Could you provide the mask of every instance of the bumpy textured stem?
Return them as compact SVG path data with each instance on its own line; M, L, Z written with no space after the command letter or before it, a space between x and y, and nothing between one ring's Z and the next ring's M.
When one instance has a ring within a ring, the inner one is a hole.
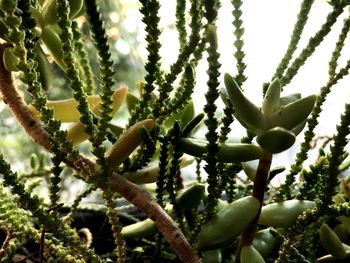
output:
M123 177L115 173L114 173L110 181L110 188L113 192L117 192L119 193L130 202L136 205L140 209L147 214L149 218L153 220L159 230L170 243L170 244L176 252L180 259L184 262L201 262L197 255L195 251L193 250L183 234L171 218L156 202L148 193L144 191L139 188L134 184L128 181Z
M92 69L90 65L88 54L83 42L82 35L78 26L78 22L74 21L72 23L72 28L74 43L75 49L79 57L80 63L84 72L86 83L86 91L89 95L94 93L95 85Z
M130 162L126 165L124 164L123 170L126 171L135 171L144 167L148 164L149 164L156 150L156 143L157 133L159 132L152 132L157 129L151 130L152 136L145 128L141 128L142 137L143 139L143 143L139 149L137 151L137 155L136 153L135 158L131 158Z
M13 85L14 81L11 74L6 70L2 58L0 61L0 91L3 97L4 102L9 105L13 114L18 121L25 130L28 135L33 139L36 144L42 145L46 149L50 149L49 137L47 133L41 124L34 118L32 114L29 110L23 99L15 89ZM1 58L6 45L2 44L0 47L0 56Z
M157 184L156 194L157 200L160 206L164 207L164 200L165 188L167 181L167 179L165 175L167 170L168 161L169 149L169 138L167 137L163 137L159 139L161 143L161 146L159 160L159 169L158 176L156 184Z
M152 99L152 93L156 87L156 82L163 77L160 70L160 56L159 52L161 45L159 41L159 37L161 33L158 25L160 20L158 13L160 6L159 1L155 0L151 1L146 1L142 0L144 1L140 1L142 5L140 12L144 15L143 20L146 26L145 31L147 32L146 41L147 41L148 61L145 65L145 69L147 73L145 77L146 82L143 88L142 93L142 98L133 111L131 117L129 121L129 127L135 123L139 120L145 119L150 112L149 105Z
M84 84L79 77L79 73L75 58L73 52L72 44L73 35L71 29L71 22L68 17L69 11L69 4L67 0L63 0L61 1L57 1L57 7L58 21L57 23L60 29L61 29L60 38L63 44L62 48L64 53L63 59L66 69L67 76L70 82L71 87L74 91L74 98L79 102L78 109L81 114L81 122L86 125L85 132L91 136L90 140L94 142L96 135L96 128L93 122L93 117L91 113L91 110L87 101L87 95L84 89Z
M207 18L208 24L212 23L217 19L218 11L218 10L220 6L220 1L214 0L210 1L203 1L203 2L205 9L205 15L204 13L206 20Z
M69 214L66 217L65 215L64 221L69 224L73 221L74 217L75 217L78 210L78 207L82 199L88 196L92 191L96 190L94 186L90 186L90 187L83 191L77 196L76 196L75 200L74 200L72 205L71 205Z
M15 236L14 232L11 232L7 233L5 240L4 240L0 250L0 260L2 260L6 255L9 248L11 244L11 240L13 240Z
M322 202L321 209L323 211L328 211L329 205L333 203L332 197L336 194L336 186L339 184L338 179L339 170L339 166L343 160L343 158L345 151L345 147L348 143L347 137L350 132L350 104L346 104L344 113L341 116L341 123L337 127L337 132L334 138L334 143L331 147L331 153L329 156L329 164L327 173L324 177L325 183L323 189L320 194L320 198Z
M336 68L338 63L337 63L343 49L346 38L347 38L350 27L350 17L347 17L343 22L343 27L338 37L338 40L334 49L331 59L329 63L329 70L328 70L330 78L333 78L336 73Z
M117 207L116 203L113 199L113 195L109 189L105 189L103 193L103 197L105 201L105 205L107 208L107 215L113 232L114 242L116 246L116 249L117 263L124 263L126 259L126 252L125 241L121 233L122 225L121 227L117 213Z
M184 46L186 42L187 33L186 30L186 24L185 26L186 20L185 14L186 8L186 1L184 0L177 0L176 11L176 27L179 33L179 38L180 48L182 49Z
M294 26L293 32L290 41L289 45L286 52L276 70L272 79L272 80L276 78L280 78L287 67L296 49L302 34L305 25L308 19L308 15L309 13L314 0L310 1L311 0L305 0L301 3L300 7L300 11L297 17L298 17L296 24Z
M181 81L183 82L176 90L174 96L171 100L169 99L169 103L166 103L166 105L169 105L167 109L164 110L164 114L166 113L170 115L176 112L180 112L188 103L191 98L195 84L195 73L191 65L188 65L185 69L183 77Z
M249 225L242 234L239 246L237 251L236 258L236 262L239 262L240 254L242 247L246 246L251 245L254 238L257 227L258 220L260 215L261 209L263 203L265 190L272 160L272 154L265 151L263 157L259 161L258 167L255 176L252 196L260 201L260 209L253 221Z
M218 122L215 116L216 108L215 102L219 95L218 88L219 84L218 80L220 64L218 61L219 59L219 54L217 51L216 26L212 25L212 27L207 31L208 39L210 44L207 50L208 54L208 61L209 67L207 71L209 78L207 83L208 87L208 91L205 95L207 103L204 107L204 111L208 117L205 121L208 131L205 136L208 141L206 148L207 155L204 158L207 163L204 168L208 175L207 181L208 183L208 195L205 213L205 220L209 220L215 213L215 208L221 193L219 189L219 179L217 166L218 160L216 155L219 150L219 147L217 143L219 137L217 132Z
M243 83L247 78L244 73L245 67L246 69L246 63L245 65L244 60L245 54L243 50L244 40L243 42L244 27L242 26L243 22L241 18L242 13L241 8L242 3L243 5L243 0L232 0L232 4L234 8L232 14L234 18L233 24L235 29L234 32L235 37L234 44L235 49L234 58L235 56L237 62L236 66L238 73L235 77L235 79L239 86L242 86Z
M191 33L189 37L188 43L183 47L177 59L177 61L170 66L170 72L165 76L165 80L159 88L159 96L157 100L153 109L152 113L155 118L164 118L164 113L168 112L163 108L167 108L167 105L165 105L167 98L173 87L173 83L181 72L184 67L188 61L189 57L196 51L200 40L201 23L200 16L200 0L193 0L191 5L191 9L192 19L190 25L191 29Z
M310 171L303 170L302 174L304 179L302 183L299 188L299 192L297 196L297 199L302 200L315 200L315 198L319 198L320 191L319 186L323 185L325 183L324 180L324 175L328 173L327 172L328 162L326 157L323 156L318 159L316 164L314 165L310 165ZM316 192L315 189L319 189Z
M87 11L92 33L98 53L100 65L99 82L99 87L101 99L101 117L98 124L97 135L96 141L94 143L94 151L99 158L103 158L104 151L100 146L105 139L109 127L109 123L112 118L112 106L113 101L112 96L113 92L112 87L115 82L113 78L115 73L113 67L113 62L111 56L110 49L107 40L106 31L103 25L102 19L97 6L96 1L86 1L86 7Z
M41 225L59 239L71 247L79 253L81 253L84 258L90 259L96 262L103 262L99 257L93 250L89 249L84 245L82 245L76 233L76 231L62 224L62 223L55 213L48 214L41 205L39 199L36 195L32 195L26 191L23 183L20 180L19 182L17 173L13 173L9 164L5 162L2 155L0 153L0 173L2 176L4 185L11 188L11 192L16 195L18 195L18 201L21 207L30 212L37 221L39 225Z
M326 21L321 28L314 36L310 38L309 42L306 47L305 47L297 58L293 61L291 65L286 71L284 75L281 80L281 85L282 87L290 83L293 78L297 73L301 66L303 66L305 62L313 53L317 47L323 40L326 35L331 31L333 25L337 20L337 19L343 11L345 5L341 5L334 7L334 9L327 17Z
M228 138L228 134L229 134L231 130L230 126L231 124L234 120L233 116L234 110L232 106L233 105L226 105L224 109L224 115L222 118L222 122L223 124L220 130L219 142L222 143L224 143Z

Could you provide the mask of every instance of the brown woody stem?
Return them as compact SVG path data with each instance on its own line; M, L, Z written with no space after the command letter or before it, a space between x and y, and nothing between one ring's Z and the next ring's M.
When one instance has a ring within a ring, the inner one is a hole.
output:
M184 235L172 219L156 202L149 194L117 173L114 173L110 179L110 188L113 192L117 192L145 213L148 217L154 221L159 230L170 244L180 259L184 262L194 263L201 262L196 252L191 246ZM0 44L0 91L3 97L4 102L8 105L13 114L29 136L33 139L34 142L42 146L50 152L50 146L48 133L45 130L40 121L33 117L26 104L16 89L12 75L5 69L2 58L2 54L7 45ZM83 173L86 179L95 172L95 163L88 159L80 156L80 160L73 164L66 160L66 164ZM84 167L80 166L84 163Z
M50 146L47 132L45 130L41 124L38 120L34 118L20 94L18 92L14 85L14 80L11 74L6 70L2 59L4 50L8 46L4 44L0 44L0 91L2 95L4 101L10 108L14 116L25 130L28 135L34 140L34 142L42 146L46 149L50 149Z
M255 235L260 214L264 199L264 195L267 181L269 175L272 158L272 154L265 151L262 158L260 159L255 176L252 196L259 200L260 204L260 208L257 214L253 220L248 226L242 234L241 238L236 254L236 263L240 261L240 257L241 249L245 246L251 245Z

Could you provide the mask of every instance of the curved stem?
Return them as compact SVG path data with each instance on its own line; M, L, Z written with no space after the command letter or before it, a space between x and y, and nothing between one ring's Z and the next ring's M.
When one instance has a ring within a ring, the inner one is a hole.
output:
M14 87L14 80L11 74L6 70L2 59L5 48L10 45L5 44L1 44L0 47L0 92L3 96L3 100L10 108L14 116L21 125L25 130L28 135L33 139L36 144L42 145L46 149L50 149L49 137L47 133L43 127L37 119L35 119L29 110L22 97Z
M242 234L238 248L236 254L236 263L240 261L240 257L241 249L245 246L251 245L255 235L260 214L264 199L264 195L268 177L269 176L270 168L272 160L272 154L266 151L265 151L262 158L260 159L255 176L252 196L260 201L260 208L256 216L252 222L248 226Z

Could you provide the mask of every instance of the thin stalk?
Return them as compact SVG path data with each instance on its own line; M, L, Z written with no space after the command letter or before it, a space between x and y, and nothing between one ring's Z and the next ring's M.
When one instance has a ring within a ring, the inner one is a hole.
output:
M252 222L248 226L242 234L241 238L236 254L236 263L240 262L240 254L243 247L246 246L251 245L255 235L257 227L258 220L260 215L262 206L264 199L264 195L271 164L272 160L272 153L265 151L262 157L259 162L255 176L252 196L259 200L260 204L260 208L256 216Z
M283 87L291 82L291 81L298 72L299 69L304 65L306 60L310 57L319 45L321 43L331 30L338 17L342 14L345 6L345 4L341 4L334 7L334 8L328 15L325 23L321 27L321 28L314 36L310 38L307 45L301 52L298 56L291 64L288 69L286 69L284 74L281 78L281 87Z
M105 202L105 205L107 209L107 213L106 214L108 217L109 222L111 226L112 232L113 232L114 242L116 246L115 251L117 258L117 263L124 263L126 260L126 246L125 241L121 233L122 225L121 227L117 213L117 206L113 199L113 193L108 189L103 189L103 194L102 196Z
M300 10L297 17L297 21L294 26L293 32L290 39L290 42L286 51L271 80L275 79L276 78L281 78L288 65L288 64L292 58L294 53L297 48L299 42L304 28L308 20L308 16L312 5L314 1L315 0L309 1L311 0L305 0L301 3L300 8Z
M2 245L0 249L0 259L2 262L2 260L7 254L7 252L11 244L10 242L15 238L15 233L12 231L11 231L7 233L5 240L4 240Z

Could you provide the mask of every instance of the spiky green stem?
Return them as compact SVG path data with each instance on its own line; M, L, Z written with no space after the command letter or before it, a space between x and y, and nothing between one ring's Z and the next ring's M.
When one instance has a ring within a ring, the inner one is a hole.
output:
M183 48L185 45L187 36L186 25L186 19L185 15L186 7L186 1L184 0L177 0L176 11L176 26L179 36L180 49L184 49Z
M185 64L189 61L189 57L194 53L200 40L201 25L200 0L193 0L191 6L190 12L192 16L190 25L191 29L191 33L188 41L181 51L175 63L170 66L170 71L165 77L165 81L160 85L159 90L159 95L154 107L152 113L155 118L159 118L163 120L165 116L163 115L167 112L166 108L167 106L165 103L172 89L172 84L176 79L183 69Z
M333 203L332 197L336 194L336 188L338 184L339 166L343 161L343 156L345 152L345 147L348 143L347 137L350 132L350 104L346 104L344 113L341 116L341 121L339 125L337 125L337 132L334 137L334 141L331 147L331 152L328 157L329 163L328 167L327 172L324 176L325 183L321 192L320 193L320 199L322 203L320 209L327 211L329 206Z
M294 26L293 30L288 47L275 72L272 78L272 80L276 78L281 78L289 63L295 51L296 50L300 39L304 28L308 20L308 16L310 12L312 6L314 2L314 0L304 0L300 5L300 10L297 16L297 21Z
M333 52L332 55L331 59L329 63L329 71L328 69L330 79L334 77L336 73L337 62L340 56L344 46L344 43L348 35L348 34L350 27L350 17L349 17L345 19L344 18L343 25L341 32L338 37L338 39Z
M207 83L208 87L208 91L205 95L207 103L204 107L204 111L207 116L205 123L208 129L206 136L208 143L206 147L206 155L203 159L207 162L204 168L208 175L208 195L205 213L205 220L209 220L215 213L217 201L220 196L218 171L217 166L218 160L215 154L219 151L219 147L217 143L219 137L217 131L218 122L215 116L215 113L217 108L215 102L219 96L218 86L220 85L218 80L220 64L218 61L219 57L219 53L217 51L217 44L216 27L212 24L210 29L208 29L207 38L209 42L209 46L207 50L209 67L207 71L209 78Z
M84 72L86 83L86 90L87 94L93 94L93 93L95 89L95 83L88 55L85 46L83 42L82 35L78 26L78 24L76 21L72 21L72 27L73 37L75 49L80 59L80 63Z
M160 19L158 14L160 6L159 1L155 0L147 1L143 0L139 2L141 2L142 6L140 11L143 15L143 21L146 26L145 30L147 33L146 37L147 45L148 56L147 60L149 61L145 64L145 69L147 73L145 77L146 82L142 90L141 100L140 101L132 112L131 118L129 120L129 126L133 125L137 121L146 118L150 112L149 108L152 97L152 93L155 89L157 80L161 80L162 78L160 68L160 55L159 53L161 45L159 41L159 37L161 33L160 29L158 24ZM159 86L162 83L158 83Z
M235 79L239 86L242 86L243 83L247 78L244 73L245 67L246 69L246 65L244 62L245 52L244 54L243 48L244 42L242 38L244 33L244 27L242 26L243 22L241 18L242 14L241 7L244 1L240 0L232 0L232 4L234 8L232 14L234 18L233 22L234 28L234 34L235 38L234 43L233 43L236 50L235 51L234 56L236 60L236 67L238 72L236 76L235 75Z
M342 13L344 9L344 5L339 5L334 7L334 9L329 14L325 23L322 25L320 30L312 37L310 39L307 45L301 52L298 57L294 60L281 79L281 85L282 87L290 83L293 78L297 73L299 69L303 66L306 60L312 55L315 50L323 40L326 35L331 31L332 27L337 20L337 19Z
M167 182L166 174L167 170L169 150L169 138L167 137L161 137L159 138L161 145L159 160L159 171L157 181L156 183L157 185L156 193L157 201L161 207L164 207L164 195Z
M114 74L113 63L111 56L104 26L95 0L85 2L89 21L91 26L93 39L98 52L100 65L99 82L99 86L101 101L101 110L100 117L97 124L97 134L93 141L93 154L98 157L97 163L103 167L104 171L101 176L105 178L107 175L107 165L104 158L105 148L102 144L105 140L106 136L109 132L109 123L112 118L112 102L113 104L112 96L113 92L112 87L115 82L113 78Z
M125 262L126 258L126 252L125 241L122 235L121 234L121 230L122 228L119 221L116 208L116 203L113 199L113 195L110 190L105 189L103 192L103 197L105 201L105 204L107 208L107 212L106 215L108 216L109 222L110 223L115 241L116 249L117 263L121 263Z
M87 95L84 89L84 84L79 77L79 73L74 56L72 44L73 40L73 35L71 29L71 21L68 16L69 12L69 2L66 0L61 0L63 1L58 1L56 6L58 19L57 23L61 30L60 37L62 41L63 45L63 62L66 67L66 73L71 85L71 87L74 91L74 97L79 103L77 108L81 114L81 122L85 124L85 132L92 137L91 141L94 141L94 137L96 136L96 128L93 122L93 118L87 100Z

